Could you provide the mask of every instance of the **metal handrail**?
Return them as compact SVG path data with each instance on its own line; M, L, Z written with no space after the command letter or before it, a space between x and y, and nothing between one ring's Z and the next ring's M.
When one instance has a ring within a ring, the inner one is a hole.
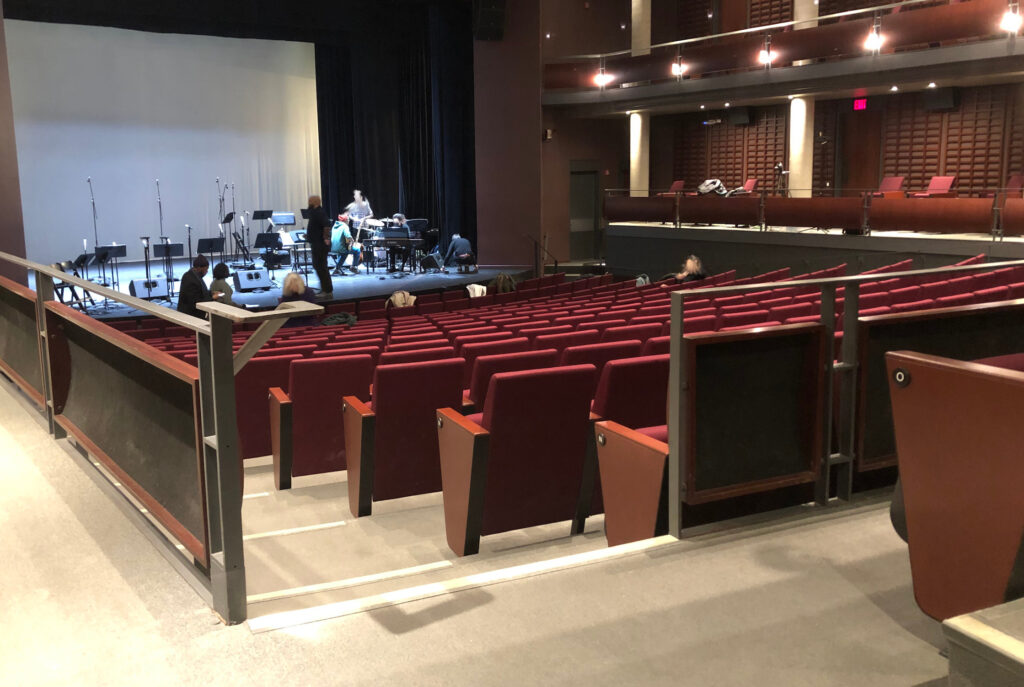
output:
M906 0L902 2L893 2L866 8L845 11L806 19L796 20L720 33L650 45L650 51L663 48L675 47L735 36L764 33L787 28L806 23L814 23L863 14L870 14L900 7L922 4L932 3L936 0ZM604 53L583 54L560 57L549 59L545 63L567 63L581 61L597 60L633 54L630 49L626 49Z

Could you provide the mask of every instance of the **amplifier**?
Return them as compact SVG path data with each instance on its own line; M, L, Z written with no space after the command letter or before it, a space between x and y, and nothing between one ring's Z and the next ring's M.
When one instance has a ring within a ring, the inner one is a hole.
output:
M166 279L132 279L129 285L129 291L131 296L146 299L161 299L168 298L168 288Z
M263 289L269 289L273 286L266 269L255 269L253 270L241 270L234 273L233 277L235 289L241 292L245 292Z

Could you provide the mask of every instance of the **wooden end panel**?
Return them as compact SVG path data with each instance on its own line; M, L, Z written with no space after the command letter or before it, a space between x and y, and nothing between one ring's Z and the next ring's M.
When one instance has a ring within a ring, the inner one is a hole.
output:
M374 478L374 444L375 416L368 406L355 396L345 396L342 405L342 421L344 422L347 466L347 482L350 511L354 517L361 517L370 515L372 511L372 493Z
M438 437L441 468L443 502L447 543L459 557L478 553L482 528L486 474L490 435L485 429L468 420L453 409L445 408L438 411Z
M603 421L596 423L597 451L604 502L606 534L610 547L653 537L656 533L659 505L664 484L668 458L668 445L614 422Z
M293 451L293 405L288 395L281 388L275 387L269 390L270 420L271 439L275 487L279 490L291 489Z

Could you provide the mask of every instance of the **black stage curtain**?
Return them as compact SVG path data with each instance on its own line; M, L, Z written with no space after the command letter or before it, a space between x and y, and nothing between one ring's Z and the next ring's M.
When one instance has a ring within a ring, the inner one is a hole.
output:
M466 6L410 6L407 11L420 13L419 30L376 35L363 34L340 42L316 43L316 69L322 196L327 212L337 215L350 202L352 189L361 189L370 201L377 218L401 212L410 218L428 217L431 227L439 228L442 245L452 233L459 232L476 246L474 166L471 15Z

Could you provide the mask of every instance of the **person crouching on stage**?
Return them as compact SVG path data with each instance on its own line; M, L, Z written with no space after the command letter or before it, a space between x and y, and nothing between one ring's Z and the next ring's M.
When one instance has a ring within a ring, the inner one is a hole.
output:
M354 240L348 224L348 216L339 214L332 230L332 238L336 232L340 232L340 244L333 247L337 257L337 265L334 273L343 274L344 264L348 255L353 255L352 264L349 268L353 274L358 274L362 258L362 244Z
M306 285L301 275L295 272L290 272L284 279L281 296L279 303L302 301L315 303L315 296L313 290ZM316 324L316 317L311 316L307 317L294 317L289 319L284 326L286 327L311 326Z
M459 234L455 232L452 236L444 261L445 266L458 265L458 272L472 271L470 268L476 265L476 260L470 242Z
M310 246L312 263L320 284L321 293L326 299L333 295L333 284L327 265L327 257L330 246L330 233L331 223L326 212L322 206L320 197L312 194L308 199L308 218L306 234L308 242Z

